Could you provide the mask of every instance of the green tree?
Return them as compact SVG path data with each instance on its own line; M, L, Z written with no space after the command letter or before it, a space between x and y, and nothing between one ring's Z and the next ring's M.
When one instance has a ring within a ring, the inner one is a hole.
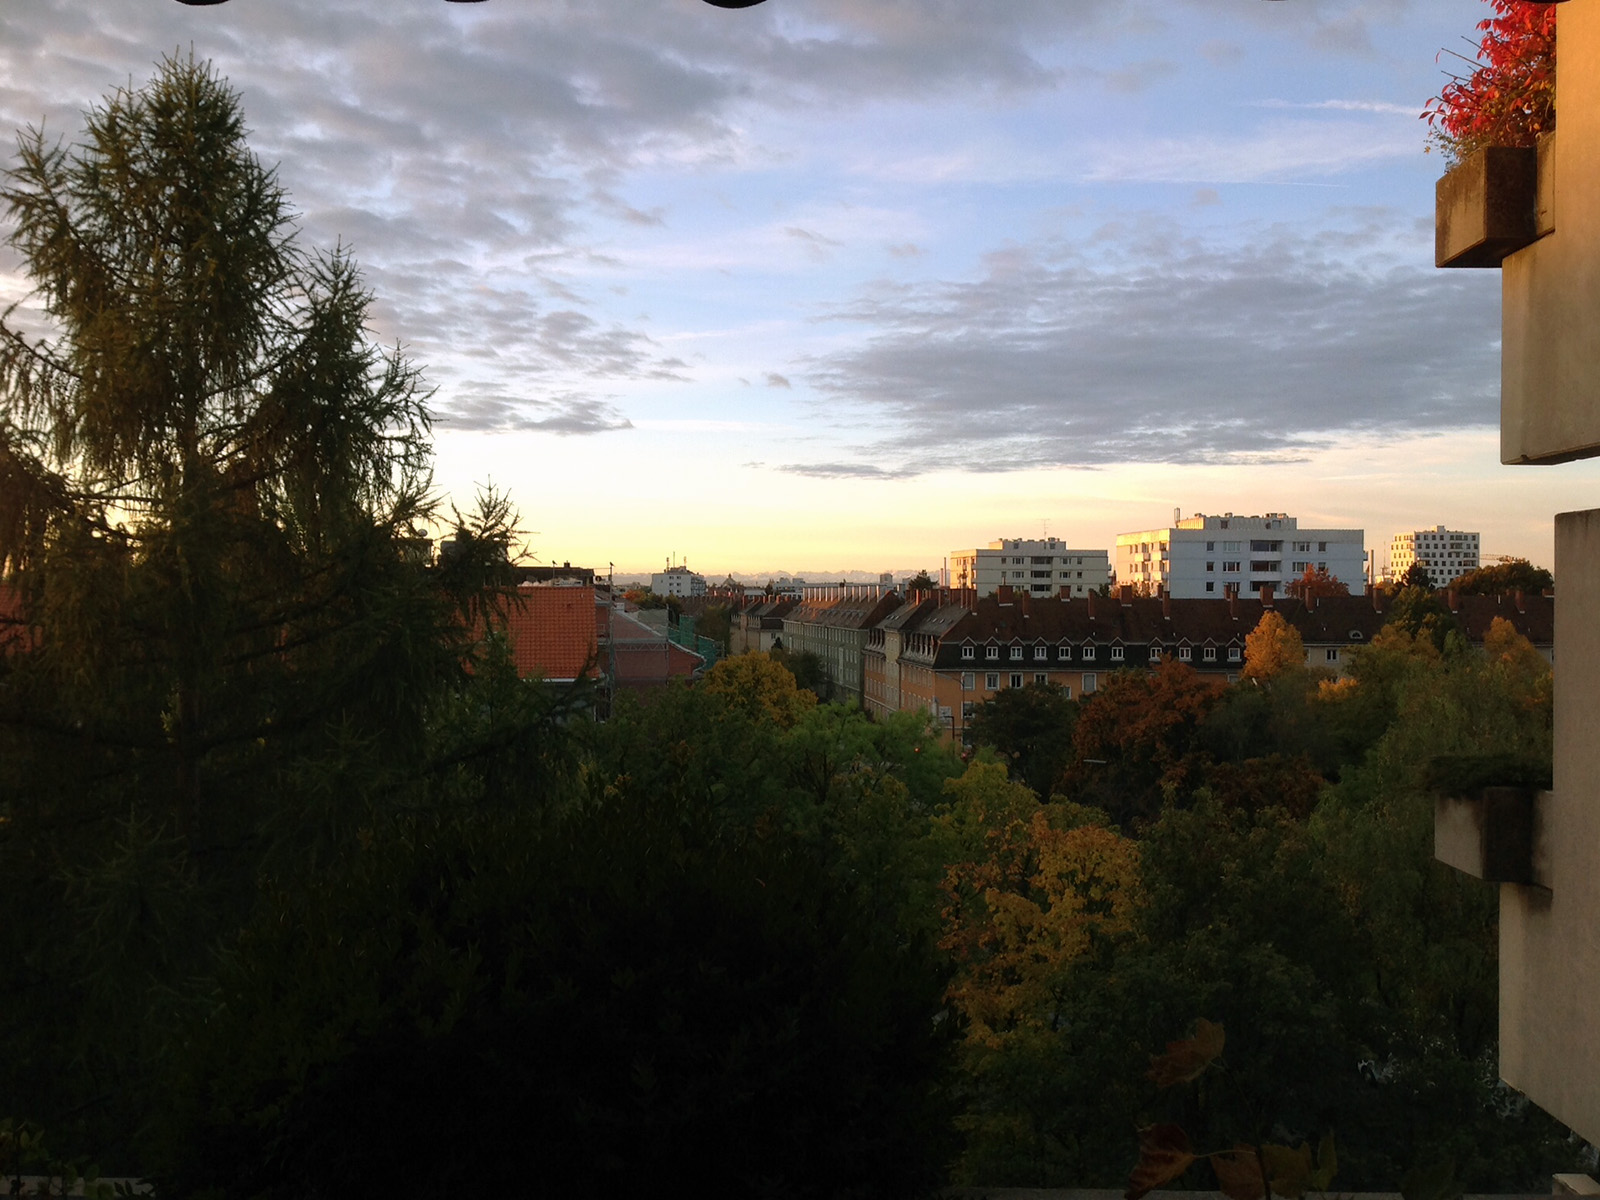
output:
M349 257L303 247L277 177L249 151L237 96L207 65L170 58L145 88L119 90L87 115L83 137L67 146L28 131L0 190L10 248L21 258L47 326L40 336L0 321L0 564L28 631L24 650L0 662L0 853L0 958L19 967L0 980L0 1092L64 1137L123 1156L151 1108L155 1075L183 1017L173 985L208 972L215 939L249 914L262 871L290 881L370 822L372 803L416 800L440 700L464 684L465 624L415 548L431 513L426 389L404 356L374 347L365 335L369 298ZM105 1136L78 1137L85 1121Z
M991 747L1009 766L1013 776L1028 785L1040 799L1048 799L1073 757L1072 731L1079 706L1057 685L1031 685L1001 690L975 710L969 728L973 745Z
M1465 573L1452 582L1451 586L1462 595L1480 595L1501 594L1517 591L1538 594L1554 586L1553 574L1547 569L1535 566L1524 558L1512 558L1495 564L1481 567Z

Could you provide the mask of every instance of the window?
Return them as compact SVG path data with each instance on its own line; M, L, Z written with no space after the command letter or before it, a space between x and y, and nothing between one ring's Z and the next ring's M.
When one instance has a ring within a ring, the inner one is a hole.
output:
M1224 573L1239 573L1241 565L1239 561L1224 561L1222 568Z
M1296 561L1292 563L1292 571L1299 576L1310 567L1310 562Z
M1207 552L1214 552L1215 548L1215 541L1206 541L1205 547Z
M1178 659L1182 662L1188 662L1192 660L1192 648L1189 646L1181 646L1178 650Z
M1203 660L1207 662L1215 662L1217 655L1215 646L1207 646L1203 648Z
M986 673L985 678L985 689L992 691L998 689L999 685L999 677L998 673Z
M1084 695L1093 694L1097 688L1097 678L1095 674L1091 673L1087 673L1082 676L1082 691Z
M1327 570L1327 565L1325 561L1319 561L1317 564L1317 568L1320 570Z
M1096 647L1091 643L1084 646L1082 652L1082 658L1087 661L1091 661L1095 659L1096 655Z
M1208 572L1215 572L1215 561L1207 561L1205 564L1205 570Z
M1120 646L1113 646L1110 650L1110 660L1116 662L1124 661L1124 647Z
M1318 552L1326 552L1327 546L1327 542L1323 541L1318 541Z
M1034 684L1039 685L1048 685L1049 678L1047 673L1035 673L1033 677Z
M989 660L997 660L999 657L999 647L995 645L989 645L986 648L985 658Z
M974 715L976 704L972 701L964 701L962 704L962 716L964 722L970 721Z
M1024 676L1020 673L1012 673L1010 676L1010 686L1013 688L1019 688L1023 686L1023 682Z
M964 660L971 660L975 658L975 647L969 644L961 646L961 658Z
M975 683L975 675L971 672L964 672L961 676L961 689L969 691L974 689Z
M1067 699L1072 699L1072 688L1068 685L1062 685L1061 689L1063 697Z
M1237 662L1241 661L1241 649L1237 646L1229 646L1227 657L1229 662Z
M1035 660L1043 661L1048 659L1048 647L1041 643L1035 646L1033 656Z
M1326 652L1326 661L1331 662L1338 662L1340 653L1338 648L1329 648Z
M1163 652L1163 647L1159 643L1153 644L1149 647L1148 655L1149 661L1154 662L1160 658Z
M1242 544L1238 541L1225 541L1222 547L1224 553L1233 552L1238 552Z
M1022 660L1023 656L1023 647L1019 645L1014 645L1010 647L1010 659L1014 661Z
M1205 583L1205 591L1210 593L1215 591L1215 584L1212 580Z

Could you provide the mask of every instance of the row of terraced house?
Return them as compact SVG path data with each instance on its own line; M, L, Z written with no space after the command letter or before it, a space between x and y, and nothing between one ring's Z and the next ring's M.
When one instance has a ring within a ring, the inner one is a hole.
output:
M1236 680L1244 665L1245 641L1267 611L1276 611L1302 636L1308 663L1342 675L1353 649L1370 642L1388 617L1383 591L1305 600L1277 597L1267 588L1254 597L1195 598L1143 597L1127 586L1110 595L1042 597L1005 587L981 598L973 589L942 588L903 596L871 584L808 588L800 600L774 600L748 608L738 615L733 634L734 652L779 649L816 655L825 669L831 699L858 704L879 717L895 711L925 710L954 740L963 741L975 708L1006 688L1049 683L1076 697L1094 693L1109 672L1152 668L1165 655L1205 673ZM1504 617L1548 657L1553 656L1553 598L1547 595L1462 596L1447 590L1440 594L1471 641L1480 643L1495 617Z

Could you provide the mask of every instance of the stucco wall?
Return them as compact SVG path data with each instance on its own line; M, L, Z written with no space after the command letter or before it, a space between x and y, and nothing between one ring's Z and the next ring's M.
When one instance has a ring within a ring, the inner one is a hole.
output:
M1554 232L1503 260L1502 462L1556 462L1600 453L1600 201L1600 0L1571 0L1559 9L1557 75L1558 115L1554 149L1545 161L1553 178L1548 183L1553 206Z
M1558 515L1556 522L1556 640L1561 656L1554 675L1555 745L1554 791L1543 796L1535 853L1550 889L1503 883L1500 901L1500 1071L1504 1079L1591 1142L1600 1142L1600 740L1594 733L1600 714L1600 509Z

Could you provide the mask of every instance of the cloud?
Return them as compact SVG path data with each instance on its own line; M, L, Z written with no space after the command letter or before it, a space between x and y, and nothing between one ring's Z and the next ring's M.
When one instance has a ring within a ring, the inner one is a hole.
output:
M768 387L787 389L792 389L792 384L790 380L782 374L774 373L768 373L766 376L766 383Z
M1102 182L1204 182L1208 183L1289 182L1323 178L1376 162L1415 157L1420 143L1414 120L1405 125L1344 120L1279 120L1244 134L1231 136L1203 135L1180 138L1164 137L1101 143L1090 150L1086 179Z
M1367 100L1333 99L1317 101L1294 102L1278 99L1265 99L1254 103L1256 107L1283 109L1346 111L1388 114L1416 118L1420 110L1418 105L1406 105L1383 101Z
M829 479L895 480L913 477L921 472L918 467L888 468L869 463L849 462L784 464L773 468L782 472L807 477ZM754 467L765 464L746 464Z
M1076 245L1042 242L995 252L973 280L915 285L880 283L827 317L877 330L857 346L814 359L806 379L835 408L891 431L859 450L865 464L796 465L794 472L893 476L944 468L1003 470L1044 466L1158 462L1229 464L1295 461L1345 435L1454 429L1493 424L1498 386L1498 290L1480 279L1436 271L1416 250L1408 220L1386 212L1346 213L1343 225L1312 233L1270 226L1245 245L1210 244L1154 222L1115 232L1093 261Z
M448 412L435 417L441 427L455 430L500 432L515 431L545 432L565 436L594 434L634 428L632 423L613 406L606 402L583 396L561 396L546 398L477 394L457 400Z
M904 242L889 245L885 247L886 251L891 257L899 259L908 259L920 257L926 252L920 246L911 242Z

